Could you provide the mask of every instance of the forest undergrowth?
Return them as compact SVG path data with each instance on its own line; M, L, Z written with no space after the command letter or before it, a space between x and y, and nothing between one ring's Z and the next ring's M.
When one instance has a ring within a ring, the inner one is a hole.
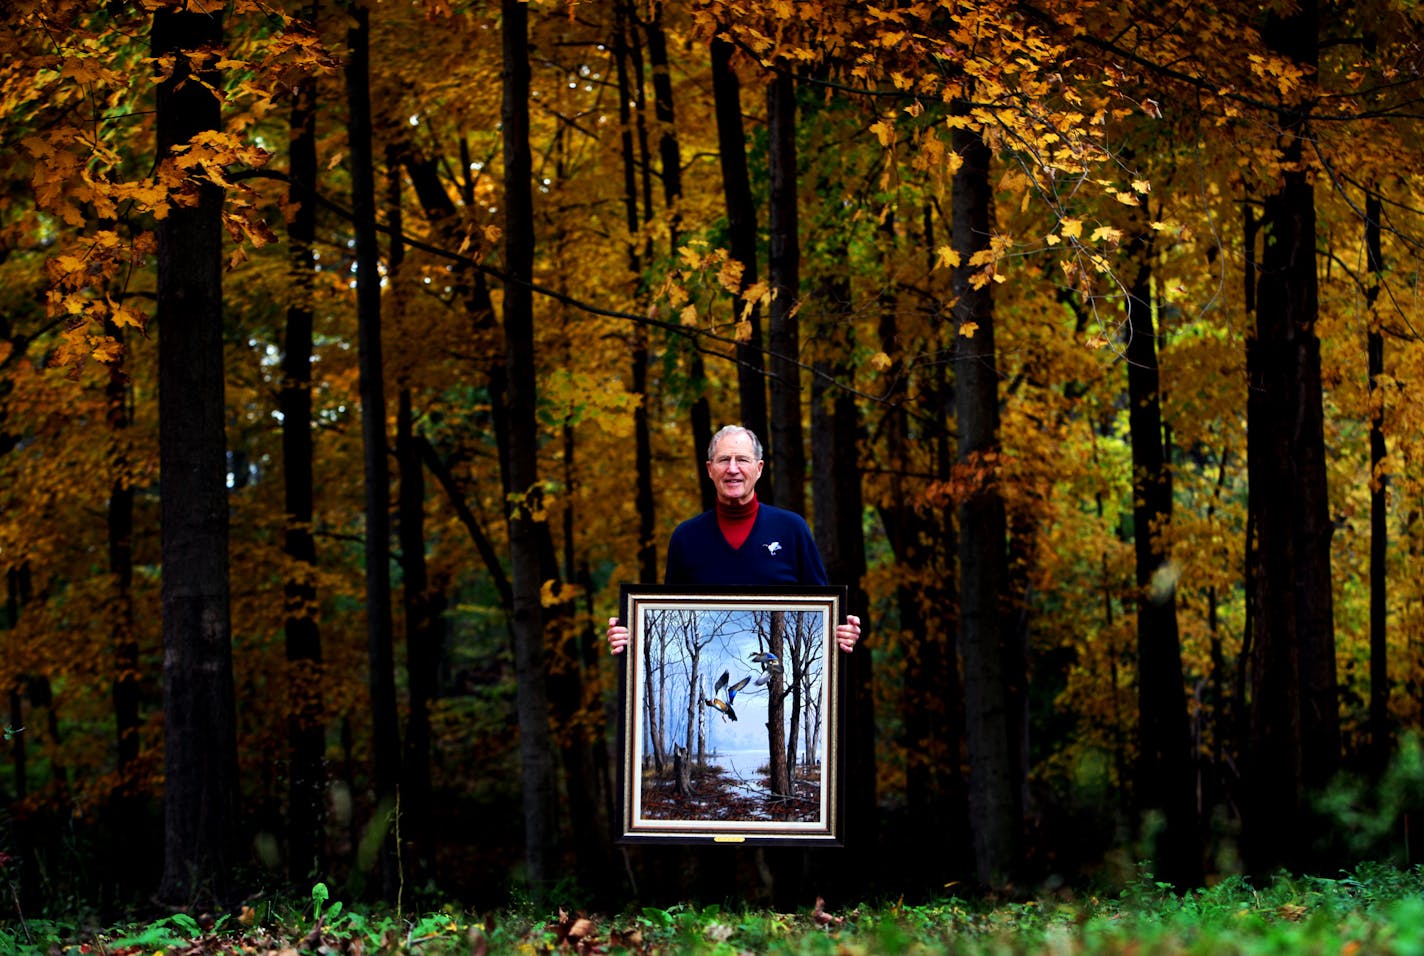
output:
M1042 899L1008 902L950 896L917 906L884 899L835 913L817 904L797 912L677 905L666 908L632 908L617 914L582 913L553 905L546 911L527 902L490 913L469 912L452 903L417 916L342 904L320 883L305 900L266 899L219 917L176 914L149 921L100 928L53 917L27 919L16 911L0 924L0 953L16 956L216 956L365 956L369 954L532 954L536 953L731 954L961 954L965 956L1036 954L1211 954L1322 953L1369 956L1417 956L1424 953L1424 868L1366 864L1333 878L1279 875L1258 887L1245 877L1231 876L1207 888L1180 894L1146 874L1111 897L1060 892Z

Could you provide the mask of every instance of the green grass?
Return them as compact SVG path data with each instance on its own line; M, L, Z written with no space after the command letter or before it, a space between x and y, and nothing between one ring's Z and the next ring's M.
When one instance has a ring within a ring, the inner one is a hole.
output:
M610 914L539 913L527 906L481 915L454 907L407 918L344 906L319 885L309 901L271 901L204 925L184 914L94 932L48 919L0 922L0 954L19 956L190 956L220 954L331 956L335 954L537 954L541 953L782 954L841 956L904 954L975 956L1118 954L1137 956L1262 956L1266 954L1340 954L1346 956L1424 956L1424 869L1366 865L1335 879L1280 876L1259 889L1234 876L1213 887L1180 896L1146 878L1111 898L1061 896L1050 899L1000 904L950 897L924 905L866 903L844 912L805 911L796 913L685 906Z

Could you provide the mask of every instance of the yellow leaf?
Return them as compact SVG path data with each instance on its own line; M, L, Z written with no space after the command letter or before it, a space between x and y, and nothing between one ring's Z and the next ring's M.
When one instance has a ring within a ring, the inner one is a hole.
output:
M681 324L685 326L696 326L698 323L698 315L695 303L689 303L682 311L679 316Z
M1060 221L1060 228L1064 238L1072 239L1081 237L1082 231L1082 221L1077 219L1065 218Z
M958 328L958 333L961 337L972 339L978 328L978 324L971 321L967 321L960 324Z
M722 287L728 291L736 293L740 291L742 275L744 271L744 264L738 261L729 259L723 263L718 276L718 280Z
M961 260L958 252L949 245L939 247L936 251L937 253L937 266L952 268L959 267Z
M1104 225L1098 228L1092 233L1091 242L1111 242L1115 243L1119 241L1122 235L1121 231L1113 227Z
M116 362L122 357L123 349L121 344L112 338L106 336L96 342L91 353L92 357L99 362L109 364Z
M870 127L870 131L876 134L882 147L889 147L895 140L895 132L893 124L882 120L875 123Z
M874 370L883 372L893 365L893 361L887 353L880 351L871 356L869 363Z
M1150 191L1150 181L1139 179L1137 180L1133 180L1131 184L1133 189L1140 194L1145 194Z

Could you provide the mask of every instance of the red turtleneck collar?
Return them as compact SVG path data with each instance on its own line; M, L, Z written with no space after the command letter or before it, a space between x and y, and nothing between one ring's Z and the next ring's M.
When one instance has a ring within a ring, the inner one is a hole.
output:
M734 549L738 549L744 543L754 524L759 506L758 500L754 494L746 504L728 504L719 499L716 506L718 525L729 545Z

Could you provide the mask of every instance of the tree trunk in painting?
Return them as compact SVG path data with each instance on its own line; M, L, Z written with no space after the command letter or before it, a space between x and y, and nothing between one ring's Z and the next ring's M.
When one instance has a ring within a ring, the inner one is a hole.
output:
M784 709L786 673L775 671L769 684L768 705L769 788L774 795L791 796L790 772L787 763L786 734ZM786 660L785 641L785 614L781 611L770 612L767 649L779 661Z

